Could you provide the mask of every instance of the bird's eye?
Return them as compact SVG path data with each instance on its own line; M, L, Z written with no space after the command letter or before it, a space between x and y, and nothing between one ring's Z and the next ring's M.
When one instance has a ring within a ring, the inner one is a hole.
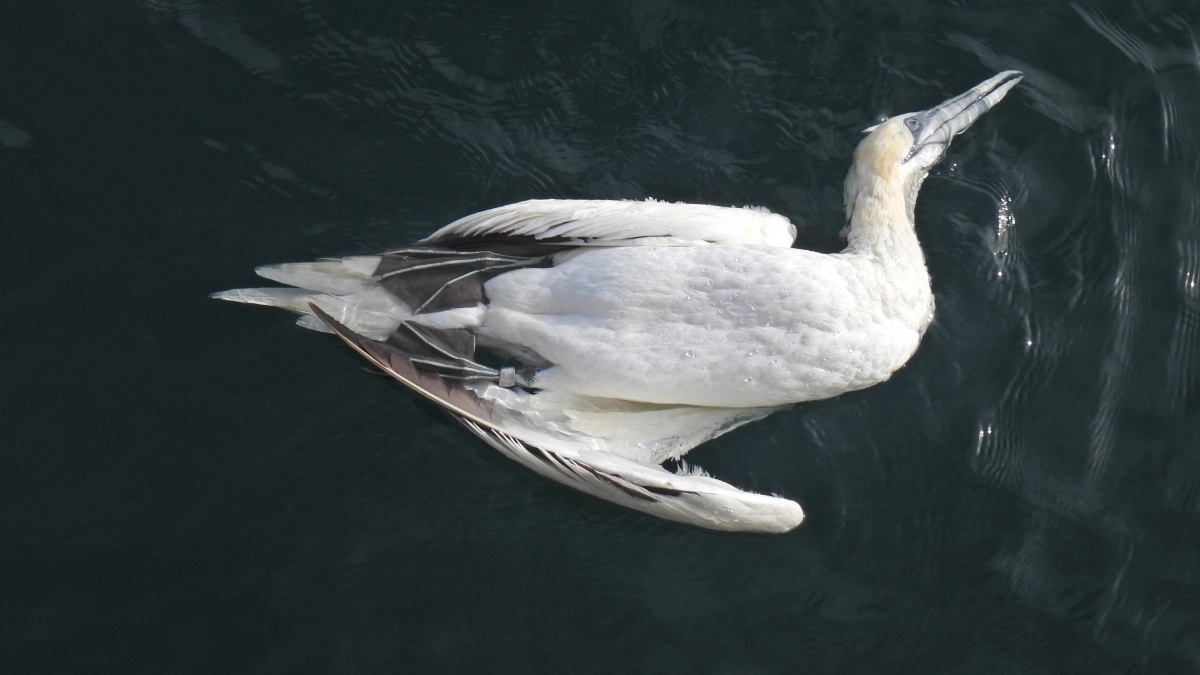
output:
M905 125L914 135L921 129L922 125L921 121L916 117L910 117L905 120Z

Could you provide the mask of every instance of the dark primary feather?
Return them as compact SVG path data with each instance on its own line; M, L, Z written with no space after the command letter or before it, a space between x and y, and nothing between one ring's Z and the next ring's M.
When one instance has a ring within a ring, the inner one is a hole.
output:
M504 244L501 237L486 237L497 249L520 250L521 254L498 253L492 250L461 250L454 245L468 243L466 238L454 239L437 246L418 245L389 251L383 254L373 276L378 283L413 309L414 316L459 308L470 308L487 303L484 283L500 274L523 267L544 267L553 264L545 247L533 246L522 237ZM420 368L453 380L498 380L502 372L475 361L476 344L474 335L468 329L439 329L405 321L386 339L386 344Z
M373 278L387 290L413 308L414 314L429 313L462 307L473 307L486 301L483 285L486 281L501 273L522 267L548 266L552 263L546 255L523 256L501 254L489 250L475 251L461 251L443 248L410 247L386 252L382 256Z

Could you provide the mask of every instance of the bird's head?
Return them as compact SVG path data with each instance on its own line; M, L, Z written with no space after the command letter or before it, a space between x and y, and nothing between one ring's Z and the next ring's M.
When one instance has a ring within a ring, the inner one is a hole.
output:
M911 212L919 187L932 166L941 160L954 136L962 132L984 113L1000 101L1023 76L1019 71L1004 71L963 93L925 111L898 115L864 131L868 134L855 151L853 167L847 179L847 210L853 210L852 198L863 188L878 182L889 188L902 190Z

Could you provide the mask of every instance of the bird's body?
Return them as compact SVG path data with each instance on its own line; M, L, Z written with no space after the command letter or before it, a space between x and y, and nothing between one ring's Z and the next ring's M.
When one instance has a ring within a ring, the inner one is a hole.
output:
M1003 97L1020 77L1012 72L999 75L930 111L893 118L877 127L859 147L846 184L848 247L836 255L790 248L797 230L785 219L761 209L647 202L532 200L469 215L411 246L373 256L260 268L259 273L296 289L243 289L216 294L224 299L285 307L303 313L300 324L336 333L382 369L444 407L489 444L539 473L605 499L671 519L719 529L781 532L799 525L804 513L790 500L747 493L704 475L673 475L657 465L713 437L793 403L828 398L883 382L910 359L933 317L933 294L912 217L919 185L952 138ZM478 345L516 362L506 367L486 366L475 358Z
M537 372L538 387L572 394L668 404L737 407L776 406L833 396L882 382L909 359L931 317L931 295L923 261L884 261L853 253L823 255L790 247L711 246L606 248L584 252L553 268L522 269L491 279L485 287L490 302L474 332L483 344L520 344L554 366Z

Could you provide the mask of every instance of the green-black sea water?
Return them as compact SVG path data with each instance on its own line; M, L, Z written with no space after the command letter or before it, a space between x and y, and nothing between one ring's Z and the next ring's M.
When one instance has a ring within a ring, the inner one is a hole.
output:
M1200 673L1200 6L1196 2L820 1L409 2L309 0L8 0L0 5L0 637L3 673L722 673ZM915 216L936 292L937 316L915 358L884 385L793 408L697 448L688 459L739 487L797 499L809 518L786 536L733 536L660 521L550 483L508 461L403 388L364 371L362 361L332 337L296 328L286 313L214 302L209 292L256 284L255 265L376 252L408 243L465 214L529 198L647 199L766 207L793 220L801 248L839 250L843 180L862 130L885 116L927 108L1009 67L1027 78L953 145L922 190Z

